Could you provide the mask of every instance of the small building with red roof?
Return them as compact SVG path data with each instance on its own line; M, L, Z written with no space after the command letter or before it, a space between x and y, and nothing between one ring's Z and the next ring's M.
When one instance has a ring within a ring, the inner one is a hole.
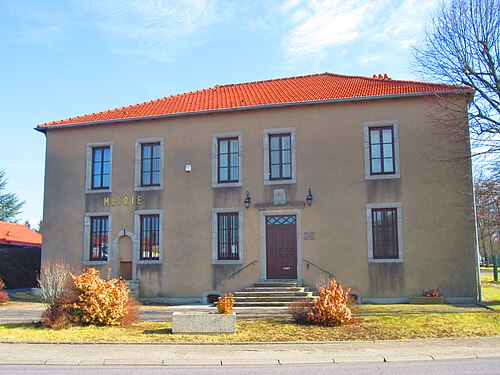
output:
M467 108L474 91L467 87L391 79L386 74L367 77L327 73L217 86L132 105L41 124L35 129L46 135L43 259L63 258L75 268L94 267L137 284L140 298L169 302L200 302L214 296L242 290L257 283L291 282L314 288L333 275L364 302L404 302L430 288L440 288L448 302L473 302L476 297L474 225L468 213L472 212ZM452 123L459 133L439 125Z
M30 288L37 286L36 278L40 270L42 239L42 235L32 230L25 225L7 222L0 222L0 277L5 283L8 289Z

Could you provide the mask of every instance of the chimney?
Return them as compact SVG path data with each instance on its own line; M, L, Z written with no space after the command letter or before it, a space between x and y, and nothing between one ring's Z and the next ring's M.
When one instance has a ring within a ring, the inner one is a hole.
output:
M384 75L380 74L373 74L373 79L384 80L391 80L391 79L387 74L387 73L382 74Z

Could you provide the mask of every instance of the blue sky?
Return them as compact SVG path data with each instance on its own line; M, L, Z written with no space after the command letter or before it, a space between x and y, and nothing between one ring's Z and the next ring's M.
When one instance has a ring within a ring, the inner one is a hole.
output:
M28 219L35 226L42 216L45 148L45 136L33 130L36 124L136 103L184 92L225 84L318 73L327 71L342 74L371 76L375 73L386 73L396 79L419 79L411 70L411 47L422 40L424 26L440 0L339 0L293 0L283 1L261 0L121 0L0 0L0 67L1 75L0 106L0 168L5 169L9 178L8 191L15 192L26 201L23 212L18 218L21 223Z

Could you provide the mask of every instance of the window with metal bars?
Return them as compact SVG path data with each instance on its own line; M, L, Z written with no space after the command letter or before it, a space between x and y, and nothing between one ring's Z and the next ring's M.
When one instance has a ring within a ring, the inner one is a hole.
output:
M239 260L239 213L235 212L228 213L217 213L218 233L218 260Z
M104 189L109 189L110 185L110 161L111 159L110 146L106 146L102 147L96 147L92 148L92 176L91 189L95 190Z
M370 156L370 172L372 175L383 174L395 174L394 138L393 126L388 127L371 127L369 130Z
M291 137L290 132L285 134L269 134L269 176L270 180L287 180L292 179L292 160Z
M140 260L159 260L160 242L159 244L160 228L160 216L156 214L152 215L140 215Z
M218 139L218 182L222 183L239 182L239 141L237 136L233 138L222 138Z
M373 252L373 259L397 259L399 256L398 242L397 213L397 208L384 208L382 209L372 209L372 230Z
M90 250L89 261L108 261L109 236L109 216L97 216L90 218Z
M159 142L157 143L146 143L141 145L141 186L160 186L161 180L161 147Z

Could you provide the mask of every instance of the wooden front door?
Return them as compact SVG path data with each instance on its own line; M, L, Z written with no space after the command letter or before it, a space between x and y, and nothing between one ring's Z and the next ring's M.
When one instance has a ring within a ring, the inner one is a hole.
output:
M266 216L266 253L267 279L297 279L297 244L296 215L281 215L279 216Z

